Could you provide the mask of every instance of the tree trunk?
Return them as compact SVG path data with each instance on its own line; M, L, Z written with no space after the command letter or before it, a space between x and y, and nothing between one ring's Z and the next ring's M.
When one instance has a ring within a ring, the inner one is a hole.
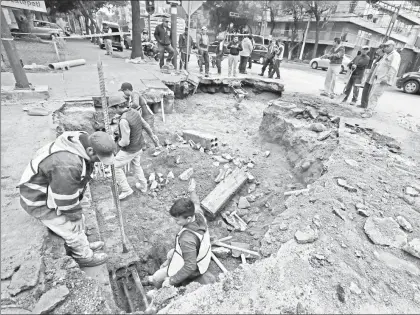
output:
M33 16L31 11L27 10L12 10L13 12L19 28L22 33L32 33L33 31Z
M139 1L135 0L131 0L132 16L132 48L131 59L134 59L140 57L144 60L144 56L141 43L141 34L140 13L140 5Z
M80 20L82 16L80 14L77 18L77 20L79 24L80 31L80 35L83 35L83 29L82 25L81 20Z
M319 25L319 17L316 17L316 21L315 25L316 29L315 40L314 49L312 54L312 58L316 58L317 51L318 47L319 39L319 34L320 30Z

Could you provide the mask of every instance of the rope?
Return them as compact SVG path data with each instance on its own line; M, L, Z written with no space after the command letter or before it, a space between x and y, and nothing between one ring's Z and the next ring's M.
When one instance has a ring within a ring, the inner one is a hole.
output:
M97 64L99 77L99 82L101 94L102 107L104 115L104 121L106 132L112 137L112 131L110 126L109 115L106 96L105 82L104 78L103 71L102 61L99 60ZM115 172L115 166L111 164L111 169L113 186L113 190L115 205L116 206L119 218L122 237L123 247L123 253L129 252L126 245L127 243L125 232L124 230L123 219L122 214L120 206L120 202L118 193L118 189Z

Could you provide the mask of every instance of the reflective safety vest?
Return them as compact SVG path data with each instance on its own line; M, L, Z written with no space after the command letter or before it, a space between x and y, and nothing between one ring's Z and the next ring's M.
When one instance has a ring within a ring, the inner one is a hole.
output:
M199 250L197 257L197 264L200 274L204 274L207 270L209 266L211 258L211 247L210 236L208 230L202 235L190 229L184 228L177 234L175 241L175 248L174 253L170 262L168 266L167 273L169 277L173 276L181 270L184 265L184 261L181 248L179 244L179 238L184 231L187 230L193 233L198 237L200 241L200 245Z
M21 194L21 199L26 205L29 211L34 208L45 206L52 210L56 210L57 215L61 215L61 211L65 211L74 208L75 204L57 206L54 198L61 199L51 189L49 185L42 186L31 182L31 180L39 171L39 165L48 157L57 152L66 152L75 153L70 150L66 150L61 147L55 145L55 141L46 145L37 151L35 155L26 168L17 187L24 185L29 188L28 195L25 196ZM82 163L81 184L78 192L73 196L64 196L63 200L68 200L70 203L72 199L83 195L86 188L86 173L87 169L85 159L81 158ZM60 136L79 136L81 132L67 132Z

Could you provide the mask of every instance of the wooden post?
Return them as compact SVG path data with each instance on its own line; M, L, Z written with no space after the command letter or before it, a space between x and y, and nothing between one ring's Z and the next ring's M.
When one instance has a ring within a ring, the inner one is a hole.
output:
M10 64L12 68L13 74L16 82L15 85L16 88L25 89L30 89L30 84L27 78L26 74L20 61L20 59L8 25L3 11L0 6L1 16L1 37L4 48Z
M171 5L171 26L172 46L173 50L174 48L174 53L172 61L172 63L175 69L177 69L177 5L173 3Z

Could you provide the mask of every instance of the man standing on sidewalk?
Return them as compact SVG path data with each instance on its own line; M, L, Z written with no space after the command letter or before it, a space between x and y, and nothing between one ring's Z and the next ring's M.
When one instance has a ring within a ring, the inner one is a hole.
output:
M229 49L228 64L228 76L230 77L232 73L232 68L233 70L233 76L236 77L236 71L239 59L239 53L242 49L241 45L238 39L238 36L235 36L232 42L229 43L227 47Z
M81 203L87 185L90 180L94 167L94 162L101 162L107 165L112 165L114 161L115 144L111 136L104 132L99 131L89 135L84 132L63 132L56 140L37 151L34 157L26 168L18 185L20 193L20 202L23 209L36 218L57 235L64 239L66 247L80 267L91 267L103 264L108 258L107 254L94 252L103 247L104 242L97 242L89 243L85 233L84 218Z
M343 58L345 51L344 47L341 44L341 38L334 38L334 42L333 47L330 51L326 56L320 57L323 59L330 59L330 64L328 68L324 85L324 90L320 95L329 97L333 99L335 92L334 94L335 83L338 76L341 70L341 66Z
M372 75L372 86L369 98L369 107L366 112L362 116L363 118L367 118L372 116L377 105L379 98L384 94L385 88L394 84L398 71L400 64L401 58L400 54L396 51L395 46L395 42L392 40L388 40L384 45L385 54L375 69Z
M278 40L276 44L278 48L275 55L274 60L273 68L271 69L269 69L269 78L273 78L274 73L276 73L277 74L276 79L280 79L280 66L283 59L284 51L284 46L281 40Z
M377 50L376 50L375 54L375 58L372 64L371 68L364 84L363 89L361 103L360 107L366 109L368 106L368 101L371 90L372 84L371 86L373 75L373 74L379 62L385 54L383 48L385 47L381 44Z
M252 58L251 58L252 53L251 51L250 58L248 60L248 69L251 69L252 67ZM255 41L252 34L249 36L251 36L251 40L253 48L254 51L255 47Z
M252 52L253 48L251 38L253 37L250 35L246 35L242 41L241 46L242 44L242 51L240 52L240 56L239 73L243 74L247 74L246 70L247 64Z
M221 75L221 64L223 59L224 53L224 40L222 36L223 35L219 35L217 39L218 39L216 49L215 51L216 55L216 64L218 72L218 75Z
M105 44L106 51L106 55L112 55L113 51L112 42L112 36L108 36L110 35L106 36L103 36L103 40ZM108 34L108 33L112 33L112 31L110 27L106 25L106 26L103 27L103 33Z
M198 35L198 41L197 41L199 56L200 54L199 60L201 61L199 66L200 68L200 73L202 73L202 68L204 63L205 69L205 76L208 77L209 75L209 65L210 59L208 50L209 46L209 38L207 34L207 29L204 25L201 29L201 34Z
M133 170L138 181L135 186L143 193L147 193L147 181L140 163L143 148L145 144L143 136L143 129L146 131L154 143L156 147L160 146L158 138L153 133L148 123L140 116L139 112L132 108L128 107L127 102L123 95L119 94L114 96L109 96L109 107L115 107L117 114L121 115L119 122L119 132L120 138L118 142L120 149L115 158L115 172L117 183L121 190L119 197L120 200L124 199L132 194L133 191L129 185L123 170L124 166L130 163L133 163Z
M179 69L183 69L181 68L187 69L187 64L189 61L191 52L191 48L193 43L192 41L192 37L190 36L188 34L188 27L185 27L185 30L183 34L180 34L178 43L179 49L181 53L181 57ZM187 54L187 46L188 36L189 36L189 49Z
M354 105L357 103L359 92L359 88L357 85L361 83L365 70L369 63L370 57L367 55L370 49L369 46L363 46L360 55L358 55L349 63L348 67L352 72L344 91L345 97L342 102L346 102L353 88L353 96L350 105Z
M174 50L172 46L171 45L171 30L169 27L169 21L170 19L166 17L163 18L163 23L156 26L154 34L154 36L158 44L160 63L160 67L161 69L164 64L164 56L165 52L168 52L168 56L166 60L166 61L168 65L171 61L174 55Z
M272 69L274 64L273 60L278 48L275 43L275 41L272 37L271 34L269 37L270 43L268 47L268 50L265 56L265 60L263 65L261 73L258 75L263 76L264 76L264 73L268 65L269 67L269 73L271 68Z

